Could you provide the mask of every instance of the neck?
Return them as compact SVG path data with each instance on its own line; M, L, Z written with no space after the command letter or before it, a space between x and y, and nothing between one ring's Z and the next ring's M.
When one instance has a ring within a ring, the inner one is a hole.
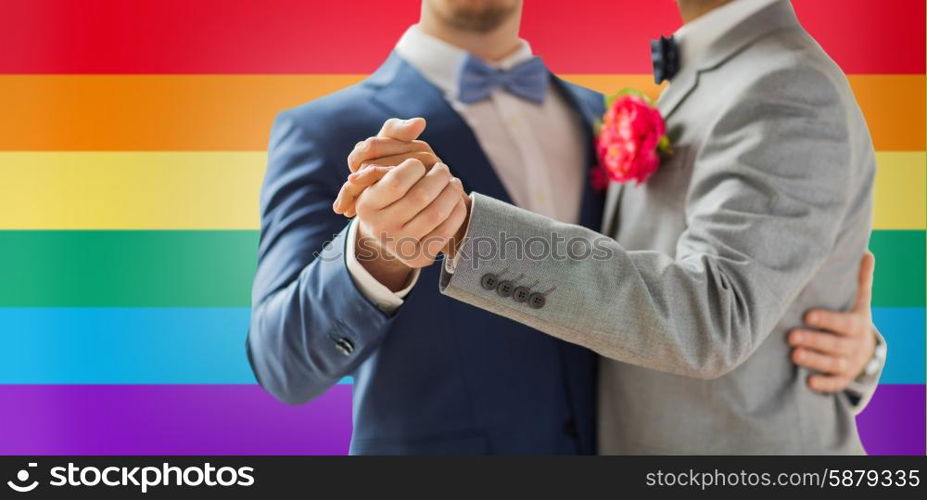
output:
M462 30L443 22L429 6L429 2L423 2L422 13L418 26L424 32L439 39L466 51L486 61L497 61L509 55L519 47L520 41L518 34L521 15L520 6L517 12L512 13L506 21L495 29L489 32L479 32Z
M684 23L689 23L715 9L733 1L734 0L677 0L679 11Z

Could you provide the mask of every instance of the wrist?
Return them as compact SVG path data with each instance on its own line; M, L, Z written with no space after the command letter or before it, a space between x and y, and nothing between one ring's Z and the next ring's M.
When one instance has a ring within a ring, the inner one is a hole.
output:
M866 363L855 379L857 381L862 381L876 376L882 368L885 362L887 355L887 349L885 344L877 333L873 329L873 344L871 352L867 359Z
M386 250L377 239L371 236L362 222L358 220L357 236L355 243L355 257L360 265L375 279L391 291L396 292L405 288L414 269L405 264Z

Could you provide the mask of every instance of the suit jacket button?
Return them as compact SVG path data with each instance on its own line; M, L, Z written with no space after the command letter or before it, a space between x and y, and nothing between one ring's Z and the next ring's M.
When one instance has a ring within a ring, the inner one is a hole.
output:
M540 309L544 307L546 303L546 296L540 293L536 292L528 296L528 304L531 308L536 309Z
M499 282L498 286L496 289L497 294L503 297L507 297L511 296L515 288L515 286L511 281L506 280Z
M512 296L514 301L521 303L526 302L531 294L530 290L526 287L517 287L514 291Z
M336 349L346 356L348 356L352 354L354 350L354 345L349 339L341 337L335 341L335 345Z
M480 283L483 288L489 290L493 290L498 286L499 282L498 276L492 273L487 273L482 276Z

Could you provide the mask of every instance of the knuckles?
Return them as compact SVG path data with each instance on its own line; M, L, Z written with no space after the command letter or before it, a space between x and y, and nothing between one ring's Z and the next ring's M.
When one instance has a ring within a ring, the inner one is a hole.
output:
M402 179L397 175L384 177L380 182L382 183L382 189L387 193L392 196L396 196L400 194L403 184Z
M362 195L356 200L355 205L355 211L358 217L360 217L365 220L372 218L373 212L373 208L369 204L367 198Z
M428 152L421 152L416 154L423 163L429 167L433 167L440 162L439 158L433 154Z
M399 166L411 169L420 175L424 175L425 171L425 167L423 163L419 158L411 157L401 162Z
M430 226L436 226L445 220L447 216L442 209L436 207L436 208L427 212L423 215L425 223Z
M375 157L379 148L378 147L378 142L377 138L373 137L369 137L363 141L359 152L363 154L366 158Z
M425 205L429 203L430 199L429 193L423 188L415 188L407 194L408 199L416 206L420 206Z
M419 160L415 158L410 158L403 161L396 167L398 171L396 173L398 178L399 177L417 182L426 175L426 169L423 163Z
M398 127L401 124L402 120L395 118L390 118L386 120L382 129L391 131Z

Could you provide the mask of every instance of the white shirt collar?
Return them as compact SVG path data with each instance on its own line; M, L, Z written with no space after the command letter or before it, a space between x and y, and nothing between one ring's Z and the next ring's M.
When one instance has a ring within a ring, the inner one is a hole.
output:
M674 37L680 49L680 66L684 67L691 64L697 64L700 58L704 56L709 47L737 25L760 10L780 0L734 0L729 3L715 9L689 23L685 24L674 33Z
M395 46L396 53L414 67L430 82L441 90L449 100L456 99L458 88L458 75L459 69L467 54L464 50L423 32L416 24L407 29ZM508 69L533 57L530 45L524 40L520 40L519 46L513 53L498 61L487 62L491 67L502 69Z

